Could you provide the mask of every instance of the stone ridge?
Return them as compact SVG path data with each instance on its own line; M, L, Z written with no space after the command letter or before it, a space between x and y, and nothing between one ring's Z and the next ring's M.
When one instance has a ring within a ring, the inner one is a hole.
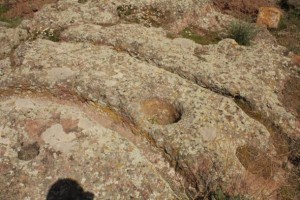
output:
M299 141L300 123L295 106L287 106L285 99L296 102L291 90L285 90L292 80L298 80L295 66L286 48L279 46L266 29L261 31L249 47L241 46L231 39L223 39L218 44L201 45L184 38L171 38L170 34L177 34L187 27L194 27L200 34L222 30L233 18L218 12L209 0L196 1L192 0L150 0L104 0L94 1L62 0L45 6L15 29L0 27L0 90L0 174L0 199L55 199L51 191L61 180L70 181L76 185L74 195L91 199L191 199L214 198L219 195L250 199L278 199L288 183L290 175L297 163L300 153L297 149Z
M96 43L105 44L113 46L127 52L140 59L154 64L159 67L179 75L196 83L201 86L212 90L222 95L234 97L238 96L246 99L254 107L267 118L272 115L272 121L284 130L291 136L299 135L299 131L295 117L287 112L284 108L277 95L274 91L280 91L284 82L291 74L286 68L291 64L290 58L282 56L285 51L285 48L271 44L257 44L250 47L246 47L240 46L232 40L224 40L217 45L201 46L183 39L176 39L172 40L165 37L166 33L160 29L143 27L136 25L130 25L122 24L109 27L103 27L95 25L85 25L73 26L62 33L62 37L66 40L71 41L90 41ZM270 51L265 50L267 47Z

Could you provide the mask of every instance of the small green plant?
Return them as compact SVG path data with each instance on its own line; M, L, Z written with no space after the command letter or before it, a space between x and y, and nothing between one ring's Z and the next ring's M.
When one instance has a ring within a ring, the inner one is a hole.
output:
M51 41L55 42L59 42L60 40L60 32L62 31L58 30L47 29L44 34L45 34L45 38Z
M204 45L214 44L218 43L221 39L218 34L218 32L212 32L206 33L206 34L202 36L196 33L197 32L192 29L194 28L188 27L184 29L180 34L183 38L186 38L192 40L196 43Z
M254 38L258 31L257 30L254 26L248 23L242 22L232 22L229 27L228 30L228 38L234 39L238 44L247 46L250 45L251 40Z
M65 29L54 29L56 30L47 28L43 30L37 30L31 34L30 40L36 40L38 38L46 39L54 42L59 42L60 40L60 36L61 32Z

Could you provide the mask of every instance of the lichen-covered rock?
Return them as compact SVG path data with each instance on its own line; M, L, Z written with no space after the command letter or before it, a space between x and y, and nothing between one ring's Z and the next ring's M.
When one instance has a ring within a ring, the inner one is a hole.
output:
M247 99L250 104L261 113L269 118L288 133L291 136L299 135L299 127L297 127L297 121L290 113L286 112L275 91L279 92L282 86L291 73L287 71L292 59L282 56L286 50L282 47L276 46L272 43L257 43L255 46L247 47L240 46L232 40L227 39L220 42L219 44L206 46L198 45L191 41L184 39L173 39L166 38L166 33L163 29L140 27L142 26L122 24L109 27L103 27L95 25L84 25L71 27L62 34L62 37L67 40L84 41L90 41L112 45L116 48L125 51L138 58L148 62L153 63L157 66L179 75L194 82L203 87L208 88L222 95L228 95L234 97L240 96Z
M3 15L8 18L23 17L32 17L34 13L35 13L40 9L46 4L53 3L57 2L57 0L0 0L0 4L4 6L3 7L9 8Z
M256 16L257 13L260 7L267 6L271 6L275 4L277 0L246 0L248 1L240 0L212 0L213 4L217 7L221 9L221 11L226 13L235 15L235 16L248 14L251 15Z
M0 52L0 59L9 56L10 52L15 48L23 41L27 39L27 34L26 30L20 29L19 28L15 29L10 28L0 27L0 47L1 45Z
M227 15L224 15L216 11L211 5L208 0L203 0L199 1L187 0L174 1L168 0L157 0L151 1L143 0L125 1L115 0L87 1L83 3L80 3L76 0L67 0L63 1L59 1L55 4L46 5L41 11L37 12L32 20L24 20L21 26L33 32L40 31L48 28L56 30L61 30L68 26L88 23L109 26L121 22L138 23L145 26L163 26L173 32L179 32L187 26L191 24L205 30L219 30L230 22L233 18Z
M272 137L265 127L247 116L232 100L202 88L176 75L134 58L125 53L116 51L106 46L96 46L86 43L73 44L69 43L56 43L45 40L39 40L28 42L17 49L15 53L23 56L15 59L18 66L14 73L2 79L0 88L5 89L21 85L30 90L38 91L42 89L47 90L57 96L66 95L64 91L81 97L87 100L114 107L132 119L147 135L155 145L164 151L166 157L186 178L186 183L204 193L205 185L210 184L211 189L220 187L229 194L234 194L238 193L248 195L254 191L248 191L247 187L251 188L252 182L248 182L248 170L254 174L258 179L276 177L281 180L281 174L276 172L277 166L266 169L269 173L251 168L236 156L237 149L247 145L264 155L266 151L271 157L276 155L275 149L271 142ZM144 101L153 98L162 99L175 107L180 116L179 120L170 121L166 126L156 125L155 121L145 119ZM263 195L271 194L279 185L270 188ZM245 157L255 163L260 161L251 158ZM207 168L202 165L209 160ZM207 183L206 180L219 180ZM267 165L274 166L273 162Z
M103 0L95 1L61 0L54 4L46 5L34 15L33 19L26 20L16 29L0 28L3 55L0 58L0 171L0 199L57 199L57 193L69 191L78 198L94 199L181 199L212 198L220 193L227 196L254 199L278 199L296 179L290 182L294 168L299 164L299 139L300 135L298 77L299 69L286 48L279 46L266 29L261 29L251 46L241 46L231 39L223 39L218 44L200 45L179 36L182 29L192 27L200 33L221 30L234 18L218 12L209 0L181 0L177 1L165 0Z
M282 16L282 10L281 12L278 8L272 7L261 7L259 10L259 12L256 23L259 25L263 25L268 27L269 28L277 28L279 24L280 20Z
M86 113L78 105L51 98L34 98L30 97L22 96L13 96L1 99L0 106L0 131L1 135L0 140L1 154L0 165L0 198L8 200L19 199L46 199L61 199L64 192L56 194L57 198L51 197L56 195L50 192L51 185L60 179L66 178L75 180L86 190L91 192L97 200L109 197L109 199L176 199L176 195L167 183L159 174L152 165L132 142L115 132L105 128ZM66 132L65 127L67 119L74 122L72 131ZM59 190L78 190L70 185ZM78 198L78 195L74 194L73 198ZM68 194L69 198L73 194Z

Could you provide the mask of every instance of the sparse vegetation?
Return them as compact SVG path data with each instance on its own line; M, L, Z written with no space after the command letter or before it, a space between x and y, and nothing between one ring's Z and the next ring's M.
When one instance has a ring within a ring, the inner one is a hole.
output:
M52 41L55 42L59 42L60 40L60 32L62 31L58 30L56 30L50 31L52 30L48 29L45 31L45 35L47 39Z
M288 9L282 18L277 29L272 29L270 30L272 34L276 37L279 44L284 46L288 48L291 52L292 51L297 54L300 54L300 11L298 10L292 9Z
M235 40L238 44L247 46L250 45L251 40L254 38L258 31L257 30L254 25L244 22L232 22L229 27L228 30L228 38L231 38Z
M209 32L203 35L197 34L197 33L192 27L188 27L186 28L179 34L183 37L192 40L197 43L199 44L206 45L210 44L214 44L218 43L221 39L218 32Z
M125 18L125 17L130 15L133 14L134 10L135 12L137 8L136 6L128 5L121 5L123 6L118 6L117 9L118 16L121 18Z
M48 29L44 29L46 30L38 31L34 32L31 37L31 38L29 39L34 40L38 38L41 38L49 40L55 42L59 42L60 40L60 34L63 30L62 29L58 30Z

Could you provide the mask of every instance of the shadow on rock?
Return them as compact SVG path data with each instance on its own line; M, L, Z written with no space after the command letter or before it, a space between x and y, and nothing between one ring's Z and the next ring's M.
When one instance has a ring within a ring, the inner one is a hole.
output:
M89 192L85 192L81 186L74 180L70 179L60 179L54 183L49 190L47 195L46 200L93 200L94 198L94 194Z

